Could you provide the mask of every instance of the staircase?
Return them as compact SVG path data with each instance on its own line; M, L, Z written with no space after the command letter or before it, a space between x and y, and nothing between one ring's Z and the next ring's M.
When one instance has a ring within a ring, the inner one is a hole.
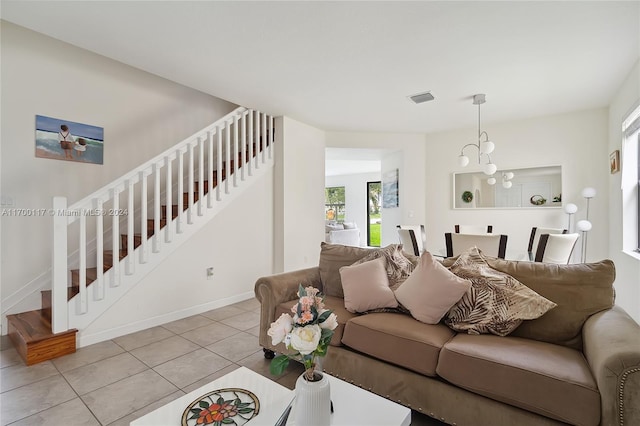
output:
M51 289L41 291L41 309L7 316L10 339L28 366L76 351L76 335L89 325L235 198L273 166L274 118L261 112L241 107L73 205L68 206L65 197L53 197L53 242Z

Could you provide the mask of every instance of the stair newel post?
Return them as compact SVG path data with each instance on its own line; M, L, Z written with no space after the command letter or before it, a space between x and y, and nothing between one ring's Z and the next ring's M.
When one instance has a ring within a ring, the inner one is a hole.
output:
M248 119L248 127L247 131L248 135L248 142L247 140L249 152L248 169L248 175L252 177L253 171L252 173L254 154L254 140L255 142L254 133L253 115L254 111L253 110L249 110L247 115Z
M231 156L231 124L227 122L225 128L225 148L224 146L225 153L224 176L225 190L225 194L230 194L229 183L229 179L231 172L230 166Z
M263 164L266 162L266 156L267 138L270 136L267 132L267 116L264 112L262 115L262 121L261 144L261 160Z
M127 235L128 233L127 244L126 268L125 272L127 275L131 275L135 272L134 251L134 241L135 237L134 232L134 184L133 179L127 179L127 194L128 202L127 209L129 214L127 216Z
M187 189L188 193L187 200L187 204L188 208L187 213L187 223L192 225L193 221L193 216L194 194L194 181L195 177L194 168L195 159L194 146L190 141L187 145L188 153L189 153L188 160L188 176Z
M67 290L68 280L67 249L67 236L68 222L65 213L67 206L67 201L65 197L53 197L53 240L52 263L52 329L53 333L59 333L68 330L68 313Z
M204 167L204 142L203 138L199 137L198 138L199 155L198 162L198 216L203 216L204 200Z
M161 210L161 164L157 163L154 163L152 172L154 177L154 202L153 209L154 215L153 226L154 234L153 232L152 252L156 253L160 252L160 242L161 236L160 232ZM145 229L148 225L146 222L148 217L144 214L143 219L143 225Z
M217 156L216 181L216 197L219 202L222 198L221 193L221 189L222 171L223 173L222 164L223 166L222 158L223 154L222 147L222 135L224 127L218 127L217 130L217 146L216 150Z
M120 243L121 243L119 226L120 224L120 216L115 214L111 217L112 223L112 241L113 263L110 276L111 277L110 284L113 288L119 286L120 282ZM116 187L111 190L112 205L114 212L119 212L119 191Z
M275 119L273 116L269 116L269 129L268 133L269 137L268 146L268 158L271 159L273 158L273 145L275 138Z
M234 114L233 121L233 127L234 131L233 132L233 165L234 163L233 172L233 186L237 187L238 183L237 180L238 170L241 166L241 160L239 157L239 125L238 116Z
M241 158L239 166L241 169L241 180L244 181L245 179L245 172L247 160L246 131L246 110L241 114L239 126L240 125L241 136L240 147L240 158Z
M79 282L78 313L83 314L87 312L87 300L86 277L87 266L86 257L86 215L84 210L80 210L79 221Z
M173 203L172 194L172 161L170 156L165 157L166 165L166 184L165 182L166 203L165 210L166 208L165 224L165 241L168 243L172 241L172 207ZM158 213L160 210L158 208ZM157 214L160 216L160 213Z
M255 119L255 148L256 152L255 153L255 167L257 170L260 166L259 158L261 150L262 140L260 133L260 117L261 113L259 111L255 111L256 116Z
M103 231L104 233L104 227L103 223L104 219L103 200L98 198L94 199L94 209L96 220L96 266L97 274L95 283L93 284L94 290L94 300L102 300L104 297L104 239Z
M214 162L213 151L214 148L213 143L213 131L207 131L207 152L208 156L207 167L207 173L208 179L206 180L208 185L207 200L207 206L209 209L213 207L213 191L214 187L213 170L213 160Z
M183 233L183 209L184 177L184 154L182 150L183 149L179 149L177 154L178 166L178 171L177 176L178 182L177 195L177 202L178 206L177 211L176 225L177 233ZM173 218L173 214L172 210L169 216L168 214L168 218Z
M143 264L147 262L148 256L147 242L148 236L147 221L148 213L147 209L148 195L147 174L144 170L139 172L141 186L140 215L141 238L140 255L139 263Z

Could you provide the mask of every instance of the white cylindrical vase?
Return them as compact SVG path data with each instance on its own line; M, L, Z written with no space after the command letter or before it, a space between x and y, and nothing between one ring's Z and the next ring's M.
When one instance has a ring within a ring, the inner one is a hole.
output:
M295 387L294 418L296 425L315 426L329 426L331 413L330 384L328 379L325 374L316 371L313 376L317 377L320 376L319 380L311 382L304 378L304 373L297 379Z

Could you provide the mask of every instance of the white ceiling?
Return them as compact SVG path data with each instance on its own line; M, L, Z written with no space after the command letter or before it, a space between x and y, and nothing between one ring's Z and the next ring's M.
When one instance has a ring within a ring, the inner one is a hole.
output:
M1 18L224 99L276 115L283 114L325 130L401 132L434 132L476 125L477 111L470 98L475 93L487 93L487 103L482 107L483 124L606 106L640 55L640 1L568 2L444 2L352 2L76 1L22 1L2 0ZM427 104L415 105L405 97L430 89L437 99Z

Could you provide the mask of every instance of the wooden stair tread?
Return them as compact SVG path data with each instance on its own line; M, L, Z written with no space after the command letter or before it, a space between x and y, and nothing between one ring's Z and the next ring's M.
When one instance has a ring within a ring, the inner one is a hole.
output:
M77 329L72 329L59 333L53 333L51 329L51 324L41 310L34 310L12 315L8 315L7 318L19 333L26 343L35 343L57 336L64 336L77 333Z

